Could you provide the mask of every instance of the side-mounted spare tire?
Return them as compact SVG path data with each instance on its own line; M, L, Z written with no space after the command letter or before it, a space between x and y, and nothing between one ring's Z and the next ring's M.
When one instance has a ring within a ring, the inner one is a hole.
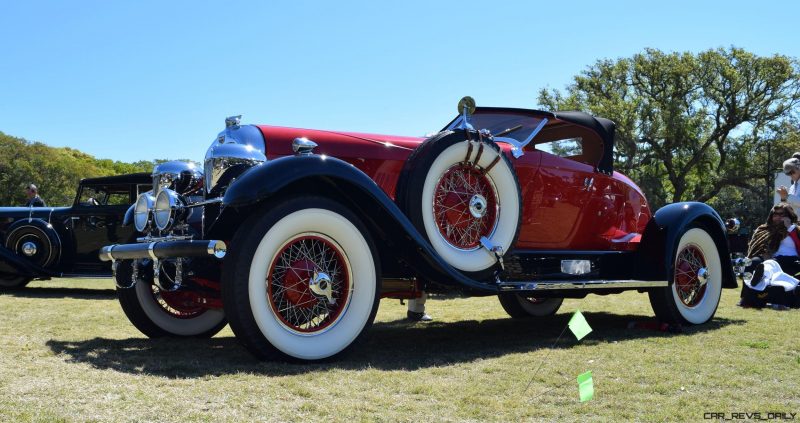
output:
M481 244L481 239L485 237L491 246L499 246L505 253L515 244L519 233L522 204L520 186L517 176L509 159L493 141L480 137L475 131L458 130L443 132L424 141L411 155L406 162L397 187L397 204L420 232L425 235L438 254L452 266L473 279L484 280L491 278L497 261L496 256Z
M61 256L61 244L60 239L54 228L50 224L38 219L33 219L16 222L10 229L6 238L5 245L7 249L29 261L35 265L42 268L51 268L55 266L59 263Z

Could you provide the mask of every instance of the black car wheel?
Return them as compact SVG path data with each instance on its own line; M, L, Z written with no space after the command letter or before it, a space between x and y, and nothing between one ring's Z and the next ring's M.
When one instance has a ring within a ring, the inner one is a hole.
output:
M379 304L380 286L380 268L376 249L365 226L351 211L334 201L321 197L299 197L287 201L263 214L257 212L241 226L231 243L231 248L224 267L223 282L223 303L233 331L246 348L261 359L282 358L305 360L322 360L341 354L357 341L372 324Z
M179 290L172 292L162 291L155 285L150 277L137 280L134 286L129 288L117 288L118 299L125 314L131 323L145 335L152 338L163 337L191 337L204 338L213 336L225 327L227 323L224 314L221 310L212 310L197 306L193 299L193 293ZM132 275L131 260L122 260L118 265L115 277L118 286L129 286Z
M25 287L32 279L30 278L19 276L0 276L0 289L17 289Z
M502 307L511 317L516 318L541 317L553 315L557 312L563 302L563 298L544 298L528 297L518 294L500 294L498 297Z
M409 158L403 170L397 192L397 203L419 231L425 235L438 254L451 265L470 277L484 279L491 277L497 261L495 255L482 245L482 238L488 239L490 245L499 247L507 251L513 246L519 234L522 199L518 179L511 163L496 144L486 139L480 139L476 133L460 130L444 132L424 141Z

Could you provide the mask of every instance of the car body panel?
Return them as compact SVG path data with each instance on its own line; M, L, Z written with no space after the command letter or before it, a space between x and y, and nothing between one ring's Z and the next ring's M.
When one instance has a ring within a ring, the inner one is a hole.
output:
M607 150L604 139L608 137L608 131L597 120L590 120L579 114L541 112L520 109L482 108L493 116L511 113L515 116L552 119L528 147L522 156L511 160L518 177L523 200L520 234L517 249L566 249L634 251L641 237L641 232L650 217L649 207L640 189L628 178L617 172L601 172L600 163L606 161ZM292 141L296 138L306 137L319 145L315 153L344 160L368 175L390 198L395 199L398 180L404 164L410 154L425 139L422 138L258 125L266 144L266 155L269 160L292 155ZM537 144L577 134L586 138L585 143L592 143L594 163L586 163L537 149ZM511 158L511 145L499 142L502 150ZM622 213L628 213L626 220L621 217ZM592 185L587 187L587 181L592 181ZM452 127L457 118L447 127Z
M123 216L140 191L150 186L151 178L149 173L83 179L79 184L73 205L69 207L0 207L0 243L5 251L0 260L6 262L6 266L15 268L29 276L46 278L50 276L63 274L78 275L111 275L111 270L109 265L100 261L96 255L101 247L110 243L130 242L135 240L135 231L132 226L122 226ZM24 269L19 266L19 259L26 260L17 255L6 245L7 238L11 231L21 224L39 224L51 228L58 237L60 260L44 269L30 262ZM122 204L89 204L80 200L99 193L107 193L107 197L100 198L100 201L117 201ZM9 259L9 254L15 257Z

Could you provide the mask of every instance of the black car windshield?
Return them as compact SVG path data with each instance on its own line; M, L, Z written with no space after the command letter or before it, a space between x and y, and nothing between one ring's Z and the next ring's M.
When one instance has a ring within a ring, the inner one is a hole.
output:
M470 116L470 122L474 128L478 130L483 129L489 130L493 136L511 138L519 142L525 142L534 132L539 126L543 119L526 115L497 111L476 111L476 113ZM450 130L460 126L464 117L458 117L445 129Z

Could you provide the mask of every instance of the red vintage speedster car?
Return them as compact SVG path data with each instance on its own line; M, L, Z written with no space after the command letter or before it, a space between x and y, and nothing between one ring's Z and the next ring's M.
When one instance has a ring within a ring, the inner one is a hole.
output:
M241 124L231 117L206 154L204 172L174 161L155 168L152 192L141 195L126 217L142 235L137 243L105 246L100 258L112 261L121 305L132 323L147 336L213 336L228 322L240 342L259 358L289 357L304 360L326 359L347 350L372 324L381 298L415 298L423 291L456 291L466 296L496 296L510 316L517 318L555 314L563 299L634 290L647 293L657 317L664 322L702 325L714 316L723 287L736 287L722 220L708 205L695 202L671 204L653 213L640 190L630 179L612 169L614 122L578 112L555 112L474 106L462 100L459 115L439 133L428 139Z

